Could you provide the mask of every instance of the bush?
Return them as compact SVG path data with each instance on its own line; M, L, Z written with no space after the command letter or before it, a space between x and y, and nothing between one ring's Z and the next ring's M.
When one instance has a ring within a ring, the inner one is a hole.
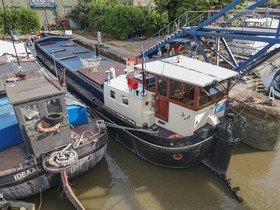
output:
M117 0L113 2L104 0L96 0L91 3L88 15L88 20L83 20L83 22L88 22L88 26L89 30L94 31L100 31L109 34L113 37L117 39L126 39L130 37L147 36L151 35L167 24L167 16L164 12L162 15L148 8L132 7L126 4L123 4L117 1ZM70 15L75 21L80 22L76 20L77 16L73 13ZM77 7L81 9L81 5ZM76 12L76 9L72 10Z
M0 30L1 34L9 34L10 32L9 30L15 31L16 30L23 34L37 33L40 30L41 26L40 21L35 11L29 8L19 7L21 8L15 9L7 9L6 12L6 16L5 18L3 10L0 10ZM4 21L5 19L6 17L6 21Z

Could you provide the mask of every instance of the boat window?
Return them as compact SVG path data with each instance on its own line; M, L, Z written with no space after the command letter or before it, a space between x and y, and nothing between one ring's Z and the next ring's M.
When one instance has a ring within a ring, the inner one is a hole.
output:
M36 121L40 119L40 114L37 104L30 104L32 105L27 105L23 106L20 108L22 113L24 117L25 122L27 123L31 123Z
M191 85L187 84L177 81L171 80L170 83L170 99L172 99L180 102L181 103L191 106L195 105L194 104L195 88L195 87Z
M199 94L199 106L202 106L209 103L210 101L211 103L212 97L210 94L210 90L209 92L210 87L203 87L205 88L201 88Z
M56 98L58 99L54 99L48 100L46 101L46 105L48 112L49 113L56 112L60 113L62 112L62 108L61 104L60 99Z
M151 90L149 91L155 92L156 85L155 81L156 83L156 78L155 76L151 74L147 74L146 76L145 74L145 81L146 89Z
M158 81L158 91L160 95L167 96L167 79L165 78L160 78Z
M111 98L115 99L115 92L111 90L110 93Z
M127 96L123 96L122 98L123 100L123 104L128 105L128 97Z
M216 95L216 100L218 101L222 98L227 94L228 80L224 80L226 81L220 82L216 85L210 88L209 91L210 95L213 96L211 95Z

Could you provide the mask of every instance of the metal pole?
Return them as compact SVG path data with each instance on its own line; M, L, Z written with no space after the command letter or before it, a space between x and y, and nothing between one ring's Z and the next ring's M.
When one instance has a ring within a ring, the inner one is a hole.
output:
M219 54L217 54L221 52L219 52L220 50L220 37L217 37L216 40L216 48L218 53L216 53L216 65L219 66Z
M44 7L45 19L46 17L47 27L50 35L50 28L47 15L46 10L46 1L44 0L44 5L43 9Z
M16 46L15 48L14 38L13 38L9 22L7 20L6 13L6 9L4 3L4 1L2 0L2 4L4 13L4 29L6 28L5 25L6 27L6 22L7 22L9 29L10 30L8 30L11 37L12 42L13 46L16 56L18 65L21 70L21 67L17 53Z

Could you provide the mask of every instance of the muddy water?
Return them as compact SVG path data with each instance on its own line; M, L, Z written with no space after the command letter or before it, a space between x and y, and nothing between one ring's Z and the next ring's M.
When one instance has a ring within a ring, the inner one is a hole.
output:
M235 150L228 172L228 176L232 179L232 183L241 188L240 193L244 199L244 203L238 203L223 182L207 168L203 165L199 165L189 169L184 169L180 170L163 168L149 163L137 157L112 139L110 139L108 151L105 158L94 168L85 174L71 181L76 194L84 206L89 210L105 210L109 209L116 210L158 210L211 209L216 210L221 209L225 210L240 209L266 209L275 210L280 209L280 151L266 152L262 152L251 148L243 144L238 145ZM74 209L69 203L65 197L61 196L61 189L56 188L47 191L42 194L42 203L41 210L49 210ZM35 196L28 199L30 201L35 202L38 208L40 201L40 196Z

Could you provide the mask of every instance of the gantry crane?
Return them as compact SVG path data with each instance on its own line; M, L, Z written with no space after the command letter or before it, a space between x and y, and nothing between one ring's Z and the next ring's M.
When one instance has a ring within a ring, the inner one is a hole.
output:
M251 71L258 66L279 52L280 48L277 44L280 44L280 20L277 28L261 27L249 27L244 25L236 27L229 24L241 17L245 17L248 12L255 11L253 10L268 1L266 0L261 0L249 6L243 11L231 16L227 21L229 26L216 26L212 24L216 21L224 16L237 5L243 2L243 0L236 0L231 3L198 25L189 27L187 22L181 27L180 27L172 34L167 36L162 40L158 42L139 55L140 58L149 56L156 53L158 49L163 48L169 43L173 42L179 38L191 38L196 44L205 61L210 62L205 51L205 48L210 49L217 56L217 60L221 59L229 65L234 70L239 72L244 75ZM258 42L264 42L264 47L253 55L242 62L237 62L231 50L228 45L227 40L244 40ZM216 49L205 41L208 38L215 38L216 42ZM220 40L223 45L223 53L220 49ZM225 56L225 52L228 54ZM178 19L179 24L180 19Z

